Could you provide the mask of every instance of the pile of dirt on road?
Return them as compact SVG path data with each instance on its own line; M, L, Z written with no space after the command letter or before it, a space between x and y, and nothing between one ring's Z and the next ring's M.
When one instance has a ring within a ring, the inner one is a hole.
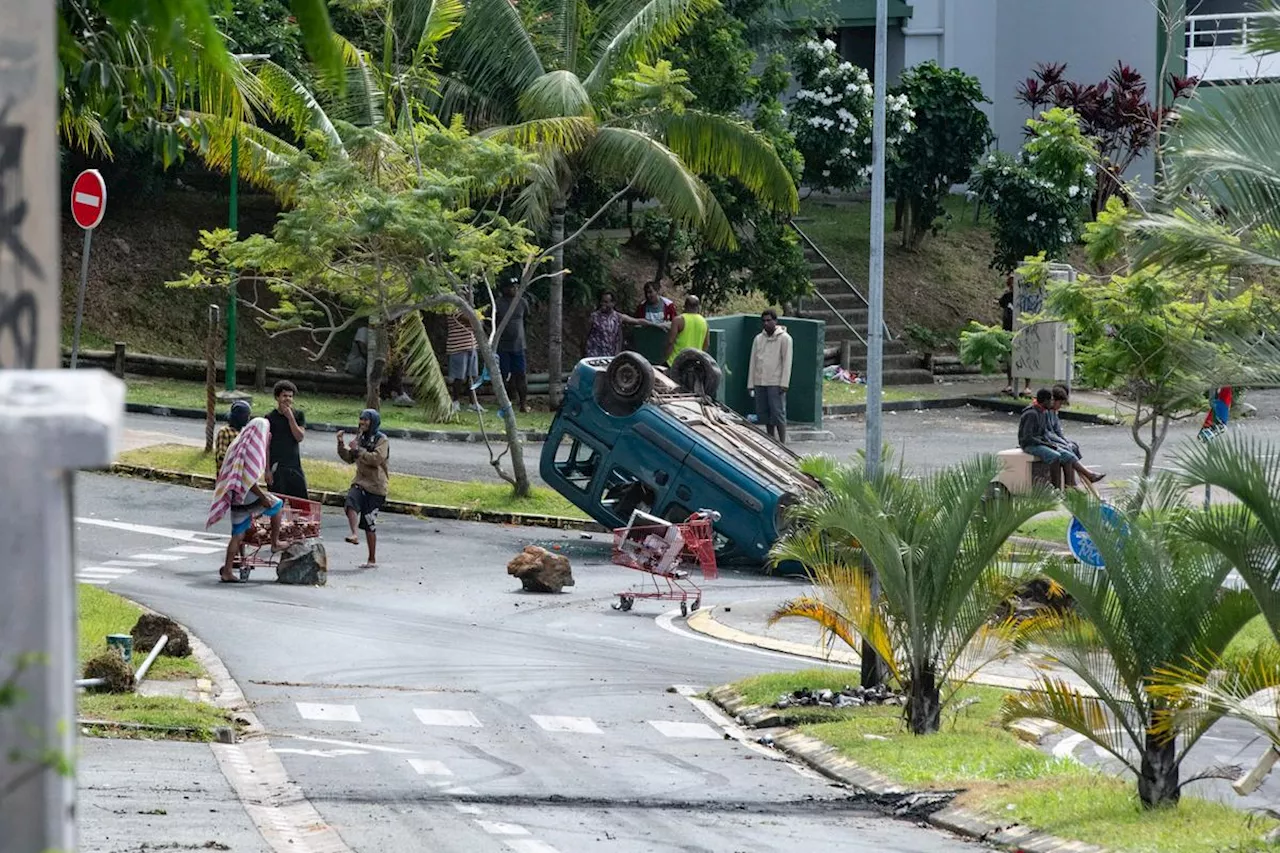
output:
M90 689L118 694L134 692L135 686L133 667L125 662L117 651L109 650L87 661L82 676L87 679L103 678L105 683L100 687Z
M180 625L171 619L157 614L143 614L131 630L134 650L138 652L149 652L156 644L162 635L168 635L168 640L161 654L174 657L187 657L192 653L188 634Z

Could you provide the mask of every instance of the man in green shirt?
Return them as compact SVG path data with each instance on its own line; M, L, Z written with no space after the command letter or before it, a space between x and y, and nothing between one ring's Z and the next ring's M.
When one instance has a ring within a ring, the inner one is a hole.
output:
M709 345L709 328L706 319L699 313L700 301L697 296L689 295L684 300L684 312L675 318L669 330L666 345L666 363L671 365L679 353L686 349L695 349L706 351Z

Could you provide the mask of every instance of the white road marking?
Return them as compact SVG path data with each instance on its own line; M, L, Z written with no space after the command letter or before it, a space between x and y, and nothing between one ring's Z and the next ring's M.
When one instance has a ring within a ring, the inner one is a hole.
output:
M165 549L169 552L193 555L208 555L222 552L226 549L222 547L216 547L191 545L185 546L177 546Z
M689 685L673 685L676 692L690 702L693 707L713 724L719 728L742 746L770 760L786 762L798 771L803 771L789 759L786 754L758 743L756 734L746 730L726 715L713 702L699 697L703 690ZM821 778L815 774L813 778Z
M296 702L296 707L301 717L312 720L340 722L362 722L355 706L345 705L330 705L315 703Z
M435 760L413 759L408 759L408 762L411 766L418 774L423 775L450 776L455 775L441 761Z
M102 563L103 566L117 568L128 568L133 569L154 567L156 563L131 560L110 560Z
M529 831L523 827L515 824L477 819L474 822L487 833L491 835L512 836L529 835Z
M122 577L126 575L134 573L134 569L124 569L101 566L89 566L78 569L75 576L84 578L91 577L114 579Z
M462 803L452 803L452 806L459 812L463 814L476 815L483 814L483 810L479 807L474 805Z
M457 787L451 788L445 791L445 794L467 796L476 796L476 791L469 787L465 786L459 786Z
M698 723L667 721L660 721L649 720L649 724L664 736L672 738L695 739L722 739L722 735L704 723Z
M1053 746L1052 753L1055 758L1072 760L1079 763L1079 759L1074 754L1074 750L1082 743L1086 740L1085 736L1077 733L1067 736Z
M277 748L272 747L272 751L278 754L291 754L304 755L322 758L332 758L356 755L367 755L367 751L356 749L336 749L332 750L312 749Z
M601 730L591 718L570 716L549 716L531 715L532 720L544 730L552 732L569 732L587 734L602 734Z
M655 624L664 630L681 637L723 647L738 652L789 661L792 665L797 661L797 656L752 647L719 639L689 630L677 627L673 624L675 619L679 617L679 610L673 610L655 617ZM831 668L857 669L856 667L836 661L822 661L821 666Z
M193 543L206 542L220 542L224 544L229 540L229 536L222 534L215 534L197 531L136 524L111 520L82 517L77 517L76 523L110 528L130 532L174 539Z
M283 737L295 740L355 748L383 753L403 755L412 755L415 751L392 747L359 743L318 737L292 734Z
M559 851L551 845L536 839L517 839L515 840L509 840L504 842L507 846L517 853L559 853Z
M105 586L107 585L112 581L105 579L88 578L80 580L80 582L97 586Z
M414 713L423 724L433 726L472 727L478 728L483 725L472 712L468 711L433 709L414 709Z
M147 560L164 563L182 561L187 557L171 554L135 554L132 559Z

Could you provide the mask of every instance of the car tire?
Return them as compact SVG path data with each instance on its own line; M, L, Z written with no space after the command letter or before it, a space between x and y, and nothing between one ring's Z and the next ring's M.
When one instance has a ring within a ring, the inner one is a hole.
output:
M607 393L609 410L634 411L644 404L653 393L655 382L654 367L642 356L633 352L623 352L611 360L606 370L603 390Z
M715 397L722 380L722 371L717 362L708 354L698 349L688 348L677 354L667 374L686 391L708 397Z

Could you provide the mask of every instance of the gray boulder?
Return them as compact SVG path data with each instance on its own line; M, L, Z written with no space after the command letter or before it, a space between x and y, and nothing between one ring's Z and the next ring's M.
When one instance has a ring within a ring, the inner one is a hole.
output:
M565 586L573 586L575 582L572 576L570 563L567 557L552 553L538 546L528 545L507 565L508 574L519 579L525 591L548 593L561 593Z
M324 546L321 542L310 540L294 544L281 553L277 569L277 582L282 584L322 586L327 584L327 558Z

